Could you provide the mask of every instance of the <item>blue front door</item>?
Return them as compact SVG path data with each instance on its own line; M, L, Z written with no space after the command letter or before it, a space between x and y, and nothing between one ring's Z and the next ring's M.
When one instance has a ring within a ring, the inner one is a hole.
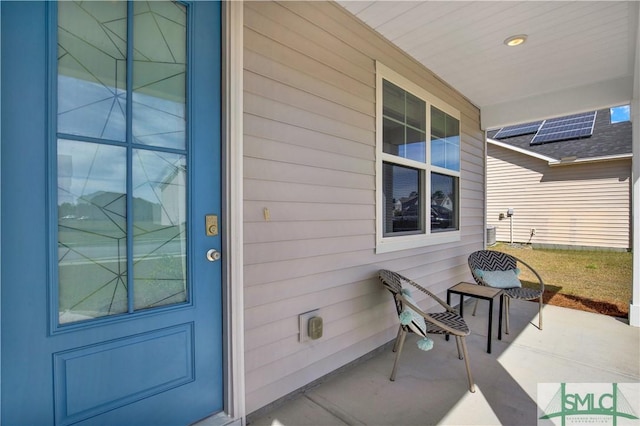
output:
M90 424L123 425L189 424L223 409L222 293L220 252L222 225L220 218L220 59L221 15L219 2L187 1L2 2L2 82L1 307L1 421L6 425Z

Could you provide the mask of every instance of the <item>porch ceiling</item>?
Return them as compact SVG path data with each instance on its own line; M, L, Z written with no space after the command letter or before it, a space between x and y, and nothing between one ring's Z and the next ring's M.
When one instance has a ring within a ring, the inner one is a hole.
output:
M634 1L360 1L338 0L339 4L439 76L482 109L482 128L490 128L570 113L629 103L634 94L634 75L640 72L637 65L639 3ZM515 34L525 34L529 37L524 44L517 47L507 47L502 41Z

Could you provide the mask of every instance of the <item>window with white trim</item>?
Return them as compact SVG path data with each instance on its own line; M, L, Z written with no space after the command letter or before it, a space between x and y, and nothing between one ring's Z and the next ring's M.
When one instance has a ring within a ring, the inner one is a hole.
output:
M460 212L459 187L460 175L460 113L425 90L381 64L377 63L377 242L376 252L385 252L460 240L459 216Z

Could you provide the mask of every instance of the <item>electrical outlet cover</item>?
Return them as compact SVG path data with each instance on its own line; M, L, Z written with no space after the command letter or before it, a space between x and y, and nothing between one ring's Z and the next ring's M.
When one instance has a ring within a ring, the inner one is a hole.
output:
M299 315L299 342L305 342L311 340L309 336L309 320L314 317L318 316L319 311L317 308L316 310L310 311Z
M308 323L308 329L309 339L316 340L322 337L323 333L323 319L319 316L315 316L310 319Z

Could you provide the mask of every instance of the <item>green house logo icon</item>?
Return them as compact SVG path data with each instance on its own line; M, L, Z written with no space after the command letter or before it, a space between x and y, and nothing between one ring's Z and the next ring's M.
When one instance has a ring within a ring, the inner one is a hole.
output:
M567 383L561 383L558 389L544 410L544 415L538 418L544 420L559 419L562 426L569 424L592 424L596 423L617 425L620 418L638 420L638 417L632 405L619 388L617 383L610 384L606 390L599 386L595 388L586 384L573 384L572 389L567 389Z

